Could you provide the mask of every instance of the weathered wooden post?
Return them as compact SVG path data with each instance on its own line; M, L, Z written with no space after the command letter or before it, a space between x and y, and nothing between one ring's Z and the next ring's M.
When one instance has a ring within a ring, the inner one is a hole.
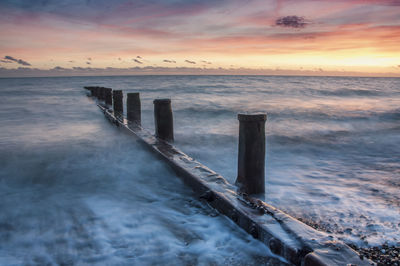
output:
M105 88L104 87L100 87L99 91L100 91L99 95L99 99L101 100L105 100Z
M141 125L141 108L140 95L137 91L136 93L127 93L127 104L126 102L127 108L127 117L128 121L133 122L134 122L139 125Z
M169 99L157 99L153 101L154 105L155 132L155 135L159 138L168 141L172 141L174 140L173 131L173 117L171 105L171 100Z
M112 105L112 89L110 88L105 88L105 104L110 105Z
M92 88L91 92L93 97L97 97L98 95L98 87L92 87Z
M266 114L238 114L239 126L239 143L238 166L238 173L236 183L241 191L248 194L260 194L265 192L265 123L267 118Z
M113 104L114 104L113 108L115 113L120 115L123 114L123 94L122 90L113 90Z
M101 88L102 87L97 87L97 96L98 100L101 100L102 98L101 93L102 95Z

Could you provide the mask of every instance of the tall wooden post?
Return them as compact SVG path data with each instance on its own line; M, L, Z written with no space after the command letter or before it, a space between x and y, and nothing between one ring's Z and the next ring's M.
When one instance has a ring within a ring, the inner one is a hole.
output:
M105 104L110 105L111 107L112 103L112 89L110 88L105 88Z
M126 102L127 108L127 117L128 121L133 122L139 125L141 125L141 105L140 96L138 92L134 93L127 93L127 104Z
M114 90L113 93L113 108L115 113L121 115L123 114L123 94L122 90Z
M265 130L266 114L238 114L239 126L239 143L238 166L238 173L236 183L242 192L249 194L260 194L265 192Z
M169 99L157 99L153 101L154 105L155 132L155 135L159 138L168 141L173 141L174 139L173 128L173 117L171 104L171 100Z

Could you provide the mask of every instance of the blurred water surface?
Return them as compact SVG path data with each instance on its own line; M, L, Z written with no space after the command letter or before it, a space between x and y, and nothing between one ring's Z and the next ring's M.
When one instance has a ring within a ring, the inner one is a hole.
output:
M267 112L266 201L297 217L321 223L339 238L362 245L389 243L398 244L400 240L400 155L400 78L320 77L222 76L126 76L120 77L75 77L0 79L0 211L0 264L43 264L47 263L100 264L163 263L172 264L245 264L276 263L267 249L224 218L197 201L190 190L161 162L137 145L134 140L109 124L82 88L90 84L141 93L143 126L153 131L153 99L170 97L173 103L176 146L233 182L236 178L238 122L236 118L237 112Z

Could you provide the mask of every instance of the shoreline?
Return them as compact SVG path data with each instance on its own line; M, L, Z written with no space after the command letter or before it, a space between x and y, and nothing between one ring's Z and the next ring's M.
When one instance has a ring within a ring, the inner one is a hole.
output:
M385 265L400 266L400 245L396 246L394 245L389 245L386 243L378 246L364 247L359 247L352 243L348 243L342 240L344 242L351 248L360 254L360 259L370 259L378 265ZM323 224L299 217L294 217L298 220L302 222L319 231L330 233L340 234L340 231L329 228Z

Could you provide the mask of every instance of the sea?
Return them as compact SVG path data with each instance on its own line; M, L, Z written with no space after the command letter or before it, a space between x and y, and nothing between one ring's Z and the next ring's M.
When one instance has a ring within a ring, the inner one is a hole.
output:
M170 168L138 144L136 140L108 122L83 86L102 86L120 90L126 92L140 92L142 107L142 126L154 132L153 99L172 98L176 147L223 176L231 183L236 181L239 125L237 113L263 112L267 114L266 131L266 185L265 201L289 214L330 234L335 238L360 247L400 244L400 78L271 76L101 76L86 77L0 78L0 265L286 265L284 260L272 254L267 247L250 236L228 219L203 203L174 173Z

